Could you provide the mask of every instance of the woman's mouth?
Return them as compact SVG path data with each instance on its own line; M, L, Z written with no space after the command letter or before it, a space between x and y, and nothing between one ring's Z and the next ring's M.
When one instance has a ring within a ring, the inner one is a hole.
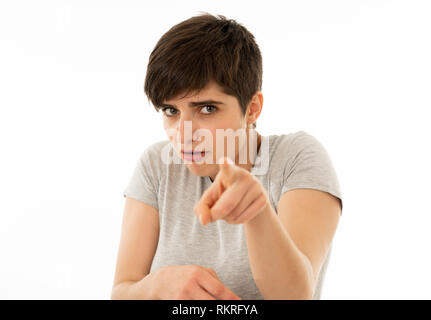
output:
M188 152L181 151L181 152L183 159L194 162L199 161L203 158L204 158L206 153L209 153L206 151Z

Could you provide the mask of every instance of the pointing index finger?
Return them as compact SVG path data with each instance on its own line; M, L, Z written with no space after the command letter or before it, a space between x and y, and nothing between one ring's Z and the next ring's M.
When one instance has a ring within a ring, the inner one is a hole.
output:
M205 226L207 224L213 221L211 213L211 209L213 205L217 202L221 195L230 183L230 182L226 180L230 180L233 174L231 170L234 163L229 157L224 156L220 158L218 162L220 168L212 185L205 191L200 200L194 208L194 212L200 219L201 224Z
M225 156L220 158L218 162L219 166L219 172L217 176L221 181L224 186L227 187L232 183L233 177L235 170L235 164L229 157Z
M200 200L196 205L194 209L194 213L198 216L202 225L206 225L208 223L212 222L211 212L211 208L214 204L218 198L217 191L215 187L215 185L213 185L207 189L202 196Z

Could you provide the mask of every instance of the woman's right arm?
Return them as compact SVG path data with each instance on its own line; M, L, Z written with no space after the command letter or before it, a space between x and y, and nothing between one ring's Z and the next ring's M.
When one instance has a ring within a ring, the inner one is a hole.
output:
M151 288L154 274L149 271L157 248L159 232L159 215L157 210L151 206L145 203L132 198L126 197L122 226L120 242L117 259L114 283L112 288L111 299L153 299Z

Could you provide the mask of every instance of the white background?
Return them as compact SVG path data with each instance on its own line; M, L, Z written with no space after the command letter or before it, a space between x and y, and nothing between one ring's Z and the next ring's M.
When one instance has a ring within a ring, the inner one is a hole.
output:
M430 235L430 173L431 43L431 7L428 1L123 1L1 1L0 6L0 270L0 299L109 299L114 276L124 201L122 192L129 180L139 155L151 143L166 139L160 113L156 113L144 94L143 85L149 55L159 38L173 25L202 12L221 14L238 21L254 34L263 56L263 110L256 129L263 135L306 131L322 142L330 154L339 177L344 201L344 210L333 244L333 249L321 299L430 299L431 276Z

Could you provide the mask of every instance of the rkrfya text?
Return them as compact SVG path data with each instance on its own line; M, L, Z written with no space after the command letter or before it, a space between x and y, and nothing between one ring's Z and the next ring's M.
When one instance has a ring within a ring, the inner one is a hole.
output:
M252 314L258 314L257 310L255 305L216 305L216 310L215 310L217 314L245 314L243 315ZM200 315L201 318L205 315L205 312L214 312L214 309L205 307L201 307L185 306L181 304L177 307L173 307L172 314L177 315Z

